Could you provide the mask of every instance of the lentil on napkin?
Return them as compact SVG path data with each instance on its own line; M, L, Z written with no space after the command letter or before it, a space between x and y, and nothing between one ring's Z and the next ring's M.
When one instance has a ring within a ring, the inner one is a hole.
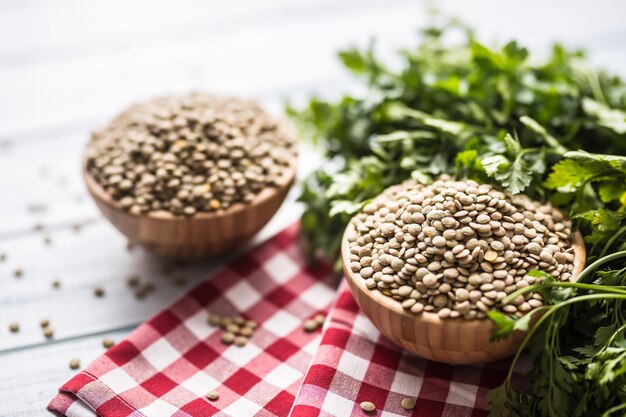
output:
M327 267L308 268L297 243L298 226L291 226L271 239L237 259L192 290L188 294L135 330L127 339L114 346L61 387L58 394L49 404L48 410L67 417L85 417L89 416L116 417L164 416L191 417L216 415L233 417L259 415L268 416L287 416L308 366L319 343L319 332L308 333L303 328L303 322L328 308L334 297L338 277ZM225 345L220 341L221 331L207 322L210 313L225 315L241 314L260 323L246 346ZM208 401L206 394L215 389L221 394L216 401Z
M382 336L360 311L347 285L343 282L329 314L320 345L305 377L291 413L291 417L340 417L374 415L389 417L411 416L416 417L487 417L485 397L489 390L501 384L508 370L508 361L501 361L480 366L453 366L425 360L412 355L396 346ZM363 413L362 402L373 403L377 412ZM404 405L415 403L411 410L406 410Z

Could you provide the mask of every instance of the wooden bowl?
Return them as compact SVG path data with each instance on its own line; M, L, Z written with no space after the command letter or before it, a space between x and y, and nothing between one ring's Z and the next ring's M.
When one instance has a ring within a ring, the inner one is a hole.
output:
M449 364L479 364L493 361L510 356L516 351L524 336L523 332L516 331L507 338L495 342L489 341L495 328L493 323L489 318L472 320L456 319L440 319L436 313L426 312L415 314L404 310L399 301L385 295L377 289L370 290L366 287L364 279L350 270L348 238L355 235L354 225L349 224L343 236L341 252L344 273L354 298L363 312L380 332L390 340L408 351L426 359ZM571 281L584 269L585 260L585 246L580 232L575 232L572 241L574 249L574 268Z
M183 259L190 259L213 256L223 253L247 242L271 219L281 205L294 181L296 169L295 156L293 163L287 168L288 172L282 177L283 181L275 187L267 188L261 191L252 202L246 204L238 203L226 209L213 212L200 212L191 217L177 216L165 211L158 211L135 215L121 208L120 204L112 198L88 172L84 162L83 167L83 176L89 192L104 216L133 243L138 244L150 251L162 256Z

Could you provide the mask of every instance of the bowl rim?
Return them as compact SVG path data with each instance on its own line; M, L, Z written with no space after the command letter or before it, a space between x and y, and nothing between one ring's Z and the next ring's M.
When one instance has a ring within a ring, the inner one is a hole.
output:
M453 318L441 319L437 313L425 311L419 314L408 312L402 307L400 301L385 295L378 289L368 289L365 285L365 280L360 277L355 277L356 274L349 268L349 255L348 238L353 236L357 233L351 219L346 228L342 237L341 252L341 259L346 280L353 284L372 301L390 310L396 315L400 316L404 319L408 319L435 325L451 325L453 324L461 326L481 326L492 323L488 317L478 319L466 320L462 318ZM570 240L574 251L574 269L569 281L573 283L584 268L586 259L586 251L583 238L577 229L572 235Z

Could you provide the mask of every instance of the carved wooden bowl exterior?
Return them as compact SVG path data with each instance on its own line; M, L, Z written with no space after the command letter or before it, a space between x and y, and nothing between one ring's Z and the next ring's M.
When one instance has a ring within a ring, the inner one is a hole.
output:
M354 228L351 223L344 233L341 251L344 273L355 300L363 312L383 335L406 350L426 359L449 364L477 364L490 362L510 356L515 352L524 337L524 333L517 331L508 337L496 342L489 341L494 329L493 323L489 318L472 320L456 319L440 319L436 313L426 312L415 314L405 311L401 306L400 302L383 294L378 290L369 290L365 285L365 280L349 268L349 256L348 237L355 234ZM584 269L585 260L585 248L581 233L575 232L572 241L574 248L574 268L571 281Z
M295 157L292 165L288 167L289 173L281 178L285 180L275 187L262 190L251 203L245 204L241 203L233 205L227 209L214 212L198 213L191 217L177 216L165 211L160 211L137 215L130 213L122 208L91 176L84 168L83 175L89 192L103 215L132 242L140 245L150 251L162 256L183 259L189 259L215 256L228 251L246 243L271 219L281 205L294 181L296 164Z

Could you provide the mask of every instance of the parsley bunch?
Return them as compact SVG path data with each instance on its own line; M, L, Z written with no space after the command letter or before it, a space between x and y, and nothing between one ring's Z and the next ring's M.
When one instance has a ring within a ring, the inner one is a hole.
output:
M494 337L505 337L517 329L528 330L526 341L514 359L515 364L524 346L530 346L533 363L530 394L517 391L509 378L488 396L493 416L626 416L626 156L626 83L618 77L589 67L583 52L554 45L546 60L537 60L515 40L495 49L480 42L468 27L445 17L442 23L422 30L419 44L399 52L400 65L392 66L378 59L372 46L364 51L354 48L338 53L343 64L363 85L362 92L331 101L314 96L305 108L287 108L306 136L322 147L330 162L307 179L300 199L305 206L301 227L312 256L336 260L344 226L367 202L388 187L411 177L426 183L442 173L492 183L513 194L523 192L541 200L547 200L567 211L585 237L589 264L576 283L557 282L538 271L539 283L512 296L529 290L542 292L546 305L519 319L492 312L497 331ZM451 37L460 33L462 41L454 43Z
M386 187L411 177L424 181L443 173L494 183L513 193L523 192L542 199L550 195L542 184L551 166L560 160L568 150L584 150L589 152L621 155L626 154L624 111L626 104L625 83L617 77L590 69L582 51L573 51L556 44L545 62L532 59L527 49L512 41L499 48L490 48L478 41L470 29L453 20L421 31L422 39L416 47L400 51L400 68L388 66L377 58L373 46L364 51L354 48L338 53L343 65L362 82L364 92L329 101L314 96L305 108L287 110L307 137L321 145L332 164L315 172L307 181L300 199L306 207L302 220L302 230L313 253L335 260L343 229L352 215ZM463 42L452 44L446 40L455 33L463 33Z
M626 205L626 157L574 151L565 154L563 159L555 165L543 185L548 189L556 190L553 199L567 206L583 232L590 252L587 261L592 263L585 268L575 283L557 282L549 275L539 271L531 271L532 275L543 278L540 283L513 293L501 302L506 303L516 296L538 290L544 297L544 305L519 319L515 319L495 311L489 313L497 328L494 338L505 337L515 330L528 331L526 338L516 353L507 378L500 387L490 392L488 399L493 417L521 415L591 417L625 416L626 412L626 228L624 209ZM533 360L531 393L517 392L511 383L513 370L524 348L529 345Z

